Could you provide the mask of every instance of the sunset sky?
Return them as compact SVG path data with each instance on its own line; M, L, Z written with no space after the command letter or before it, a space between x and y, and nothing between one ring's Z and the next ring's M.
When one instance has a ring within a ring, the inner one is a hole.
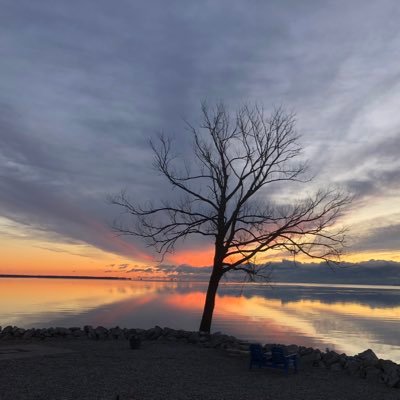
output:
M400 3L396 0L367 1L361 0L327 2L287 0L283 1L139 1L78 0L1 0L0 20L0 273L134 276L151 272L157 263L152 252L138 239L115 236L110 227L121 211L107 202L107 197L124 189L138 202L156 201L172 194L167 182L153 170L148 140L161 131L174 138L176 152L190 160L190 135L183 121L199 122L201 100L211 103L223 100L231 110L245 102L263 104L267 110L280 105L296 113L297 129L315 179L304 187L304 194L334 183L356 198L340 223L350 227L346 260L356 262L374 259L400 261L400 29ZM176 253L166 258L162 265L208 266L212 257L212 245L196 237L178 246ZM299 195L298 186L281 188L280 198L294 199Z

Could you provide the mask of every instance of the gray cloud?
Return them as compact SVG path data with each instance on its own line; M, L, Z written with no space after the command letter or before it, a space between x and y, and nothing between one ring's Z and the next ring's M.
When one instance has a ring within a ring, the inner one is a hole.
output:
M139 273L152 274L155 270L155 269L151 267L146 267L148 268L131 268L131 269L126 271L126 273L130 273L132 272Z
M161 130L174 136L178 154L187 154L190 139L181 118L196 122L200 99L212 101L223 99L231 106L247 100L262 101L267 108L275 104L285 104L297 112L299 130L303 135L306 156L319 174L314 185L334 182L345 185L361 197L373 197L388 193L398 196L399 180L397 157L399 146L400 119L398 110L400 36L397 25L400 15L400 8L395 0L379 2L341 1L326 4L316 1L257 2L234 1L210 2L179 1L143 3L123 1L117 7L106 0L54 1L4 0L0 17L2 58L0 72L0 214L31 230L35 229L50 240L89 244L105 250L140 259L146 251L141 243L113 237L108 227L119 211L105 204L106 195L127 187L135 200L142 201L173 195L164 181L151 170L151 156L147 143L148 138Z
M209 266L199 267L195 267L188 265L184 264L176 266L172 265L165 264L161 264L156 267L157 271L176 276L192 276L192 275L196 277L200 276L208 278L211 270Z
M357 240L355 244L352 247L353 250L358 251L364 251L368 250L372 251L376 250L383 251L398 251L400 248L400 223L394 223L383 226L373 227L368 230L367 233Z
M272 285L277 282L293 282L297 283L306 282L310 283L343 284L383 284L396 285L400 284L400 262L381 260L373 260L357 263L344 262L337 266L329 266L324 263L307 263L295 262L291 260L284 260L281 262L275 262L268 264L264 273L268 273L269 281ZM182 265L178 266L163 264L156 267L137 267L127 271L127 273L133 272L146 275L147 273L150 279L155 272L162 272L162 276L183 281L208 281L211 270L210 267L195 267L188 265ZM226 280L230 282L245 282L245 274L241 272L232 272L225 275ZM106 272L115 272L115 270L109 270Z

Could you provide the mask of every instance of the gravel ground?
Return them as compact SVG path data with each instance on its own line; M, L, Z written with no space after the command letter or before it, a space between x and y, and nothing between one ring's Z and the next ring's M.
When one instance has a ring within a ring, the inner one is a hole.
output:
M296 374L285 375L282 371L267 369L248 369L248 358L243 356L231 356L221 350L204 348L193 345L171 342L145 341L139 350L129 350L127 341L103 341L53 339L40 342L40 345L74 350L69 353L33 354L32 357L0 359L0 400L37 400L41 399L62 400L72 399L95 400L116 400L118 394L120 400L174 399L208 399L295 400L356 400L361 399L400 400L400 390L373 383L347 375L345 371L336 372L305 366ZM8 341L0 344L0 352L14 343ZM14 346L23 349L23 345L19 340Z

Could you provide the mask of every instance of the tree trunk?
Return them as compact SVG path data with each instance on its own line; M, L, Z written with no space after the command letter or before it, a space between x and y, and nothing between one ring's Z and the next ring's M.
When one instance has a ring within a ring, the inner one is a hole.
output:
M215 303L215 298L219 283L222 275L220 273L216 272L216 268L214 266L210 279L207 291L205 303L201 322L199 330L203 332L210 332L213 314Z

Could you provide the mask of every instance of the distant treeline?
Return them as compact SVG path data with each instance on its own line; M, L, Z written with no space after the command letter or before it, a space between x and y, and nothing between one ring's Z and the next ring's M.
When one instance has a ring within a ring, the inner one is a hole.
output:
M65 275L67 276L55 275L41 275L9 274L0 274L0 278L36 278L57 279L87 279L108 280L131 280L130 278L118 277L111 277L89 276L71 276Z

